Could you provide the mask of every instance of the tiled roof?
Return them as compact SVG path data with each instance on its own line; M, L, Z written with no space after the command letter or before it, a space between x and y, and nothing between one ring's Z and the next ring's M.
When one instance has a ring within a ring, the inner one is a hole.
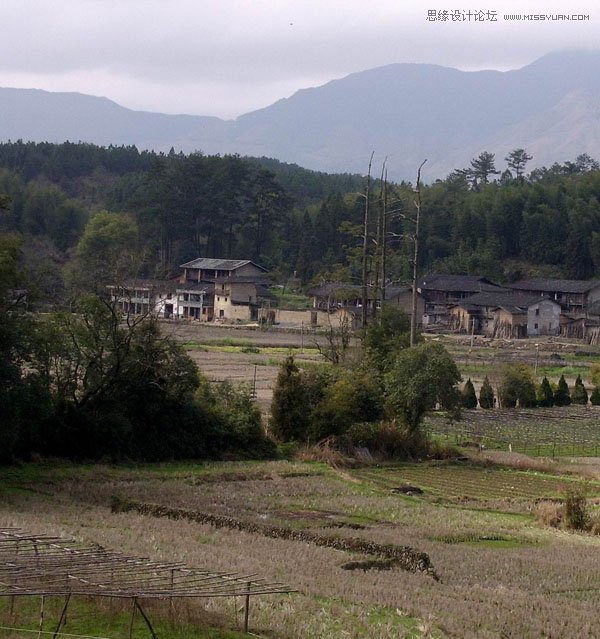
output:
M481 276L463 275L430 274L422 279L417 288L424 290L434 290L450 292L474 292L501 290L501 288L486 278Z
M261 270L266 272L266 269L256 264L250 260L237 260L213 258L199 258L180 265L180 268L189 268L207 270L236 270L246 265L251 264Z
M532 278L511 284L509 288L517 290L546 292L551 293L559 292L564 293L585 293L596 287L600 286L600 280L577 280L544 278Z

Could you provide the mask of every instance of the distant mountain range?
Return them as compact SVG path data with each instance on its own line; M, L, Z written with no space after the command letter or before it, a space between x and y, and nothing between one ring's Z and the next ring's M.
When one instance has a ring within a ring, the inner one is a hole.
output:
M83 141L103 145L135 144L139 149L201 151L207 154L223 153L272 157L320 171L365 173L372 150L380 160L387 155L391 178L413 180L421 160L428 158L424 177L427 182L444 177L454 169L468 166L471 159L485 150L495 153L497 168L505 168L504 156L514 148L523 147L535 158L527 168L572 160L583 152L600 160L600 51L571 51L550 54L523 68L507 72L491 71L466 72L430 64L394 64L356 73L315 88L304 89L269 106L231 120L199 116L161 114L128 110L109 100L75 93L54 93L31 89L0 88L0 140Z

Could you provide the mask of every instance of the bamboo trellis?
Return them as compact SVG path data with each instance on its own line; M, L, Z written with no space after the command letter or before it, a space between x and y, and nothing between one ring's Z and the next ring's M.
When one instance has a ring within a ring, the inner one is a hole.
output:
M113 597L133 600L132 612L139 611L149 628L152 636L157 637L142 607L139 600L156 599L235 597L243 597L245 601L244 630L248 630L249 603L251 596L288 593L293 591L279 583L266 581L251 575L208 571L189 568L180 562L159 562L129 556L97 546L86 545L73 539L28 533L16 528L0 528L0 596L12 597L11 608L16 597L37 595L43 597L65 597L65 604L61 619L65 616L71 596ZM59 620L57 632L62 625Z

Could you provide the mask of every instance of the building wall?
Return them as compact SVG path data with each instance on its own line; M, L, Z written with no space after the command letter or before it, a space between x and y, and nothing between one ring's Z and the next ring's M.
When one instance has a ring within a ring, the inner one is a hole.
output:
M392 306L404 312L410 316L412 312L412 292L406 291L390 299L386 299L385 304L387 306ZM418 294L417 297L417 322L421 325L423 316L425 312L425 302L422 296Z
M214 321L222 321L231 322L240 321L247 322L251 321L251 306L244 304L232 304L230 296L226 297L222 296L215 296L214 309Z
M527 333L529 336L544 335L556 335L560 333L560 323L561 309L559 305L550 300L541 300L528 308L527 321Z

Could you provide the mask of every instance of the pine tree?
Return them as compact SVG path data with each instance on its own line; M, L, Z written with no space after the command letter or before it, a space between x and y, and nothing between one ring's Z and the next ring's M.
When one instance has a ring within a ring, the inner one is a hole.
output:
M595 386L591 394L590 399L592 405L596 406L600 405L600 387L596 386Z
M482 384L479 397L479 403L482 409L490 409L494 407L494 401L495 399L494 392L487 376L486 376Z
M537 395L538 403L539 407L550 407L554 405L554 399L553 392L547 377L544 377L538 389Z
M580 375L578 375L576 379L572 397L572 403L580 405L587 405L588 401L588 394L583 383Z
M472 409L477 408L477 398L474 386L470 378L469 378L461 392L461 406L467 409Z
M559 378L558 386L554 393L554 402L555 406L569 406L571 403L571 398L568 386L563 375Z
M310 413L307 409L307 395L300 370L296 365L292 356L288 356L281 366L273 393L273 398L271 406L271 416L269 424L272 434L284 441L304 441L310 424Z

